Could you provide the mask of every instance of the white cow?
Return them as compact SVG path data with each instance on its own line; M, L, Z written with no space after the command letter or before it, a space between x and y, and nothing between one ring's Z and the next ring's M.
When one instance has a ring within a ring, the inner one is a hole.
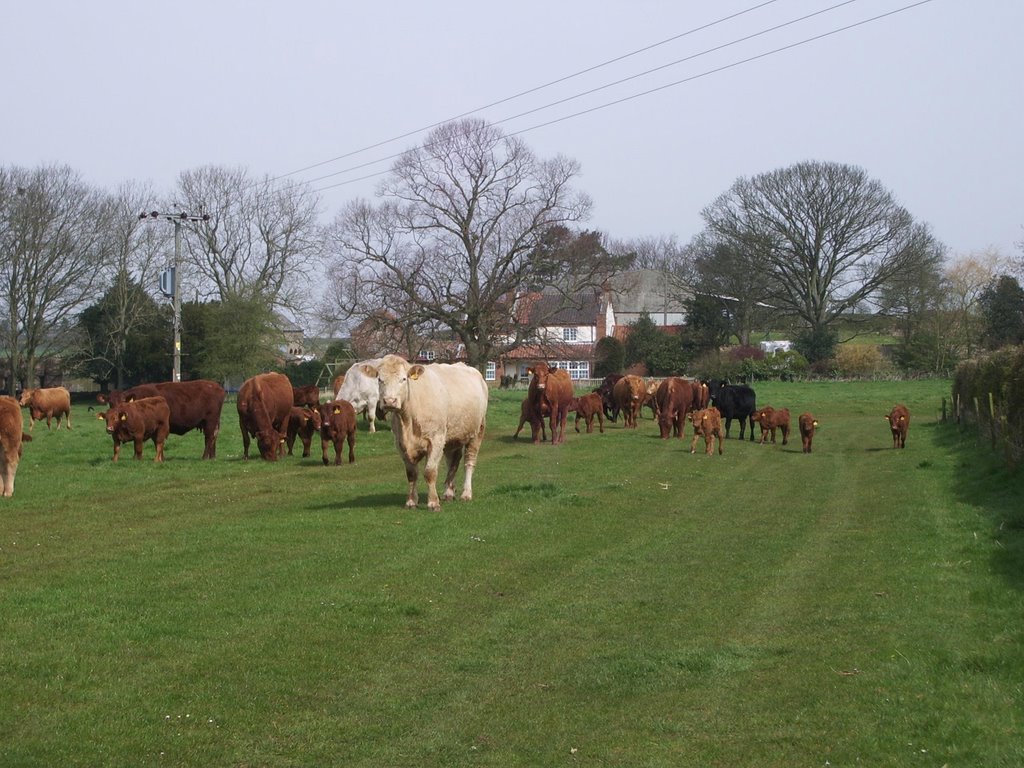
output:
M363 371L363 366L369 366L374 368L380 364L381 358L354 362L345 375L344 380L340 387L334 394L334 400L345 400L351 403L357 415L361 412L365 415L369 422L369 432L374 433L379 393L378 383L375 377L369 376Z
M387 355L377 366L363 365L361 371L378 381L381 405L390 415L396 446L405 463L409 486L406 507L415 508L418 503L418 463L425 459L424 477L428 488L428 509L439 510L440 504L436 484L441 455L446 457L448 470L445 482L444 500L451 500L455 497L454 480L460 461L465 457L465 478L461 500L472 500L472 477L480 445L484 436L488 401L488 387L479 371L464 364L411 364L399 356Z

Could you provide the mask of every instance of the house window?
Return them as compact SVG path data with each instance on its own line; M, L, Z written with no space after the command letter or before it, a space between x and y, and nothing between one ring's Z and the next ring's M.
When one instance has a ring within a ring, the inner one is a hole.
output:
M496 362L488 362L486 368L484 377L486 381L496 381Z
M562 331L562 337L563 341L572 342L577 341L578 335L578 329L574 327L565 327Z
M436 352L432 350L421 350L419 356L420 359L431 361L436 359Z
M590 374L589 361L558 361L550 364L554 367L568 371L572 380L581 380L590 378Z

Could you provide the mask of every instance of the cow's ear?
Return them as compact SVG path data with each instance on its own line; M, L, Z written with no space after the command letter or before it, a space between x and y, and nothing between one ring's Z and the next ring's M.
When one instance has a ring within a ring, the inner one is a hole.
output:
M341 411L340 407L335 406L332 412L335 414L339 414L342 412Z
M417 364L412 366L409 370L409 377L414 380L416 380L424 373L425 369L422 365Z
M816 420L812 422L812 424L815 428L816 427L819 425L819 422Z
M122 413L120 416L120 420L122 421L126 421L127 419L127 415L126 413Z
M532 367L528 367L526 370L527 376L532 375L534 374L534 370Z
M372 378L378 378L378 373L377 369L373 366L368 364L363 364L360 369L364 374Z
M105 420L106 414L106 412L97 412L96 417L99 420Z

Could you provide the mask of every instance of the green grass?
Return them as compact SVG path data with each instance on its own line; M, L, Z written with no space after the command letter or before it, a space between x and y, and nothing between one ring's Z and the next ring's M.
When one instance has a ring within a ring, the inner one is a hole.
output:
M663 442L649 417L633 432L606 423L606 434L571 434L559 448L512 440L523 392L494 392L471 503L447 502L440 513L404 509L405 479L389 430L357 436L357 464L323 468L319 458L243 462L234 408L227 404L215 462L201 462L201 435L169 438L165 465L122 459L116 466L102 425L76 405L73 432L36 429L18 474L16 496L0 502L0 766L564 766L1020 765L1024 666L1024 481L1006 472L970 435L936 422L948 382L759 383L758 401L798 413L810 409L821 421L813 455L802 455L798 436L786 447L727 440L724 456L689 455L689 439ZM899 400L913 412L907 450L894 452L883 415Z

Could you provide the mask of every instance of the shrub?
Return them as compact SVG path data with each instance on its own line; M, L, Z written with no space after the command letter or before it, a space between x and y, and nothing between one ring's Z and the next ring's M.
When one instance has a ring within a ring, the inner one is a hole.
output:
M852 378L869 378L881 372L889 366L877 345L861 344L844 344L837 349L835 357L835 364L840 376Z

